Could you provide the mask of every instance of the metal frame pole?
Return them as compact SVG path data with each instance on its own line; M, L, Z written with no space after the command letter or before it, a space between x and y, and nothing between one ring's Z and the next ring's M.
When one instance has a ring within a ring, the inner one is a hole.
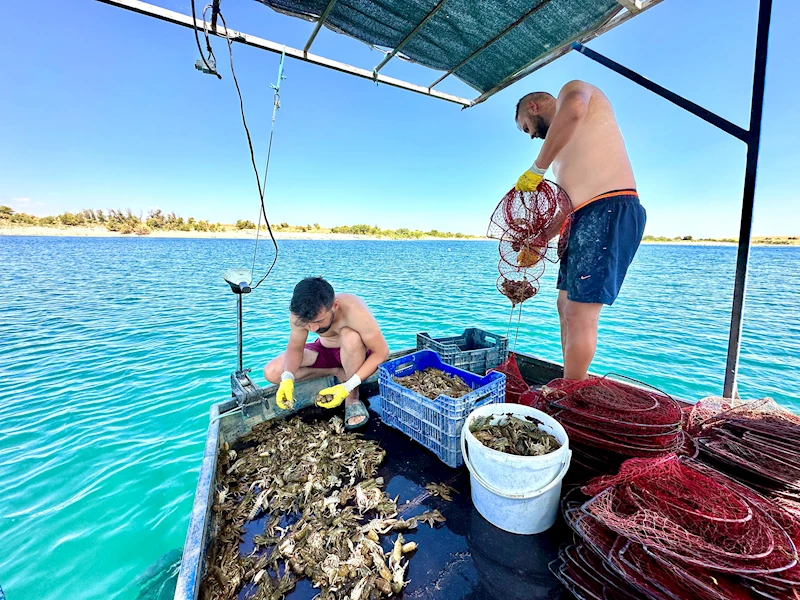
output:
M471 100L434 90L381 74L375 75L372 71L329 59L248 34L218 26L217 31L208 33L221 37L228 37L230 41L240 43L278 54L284 53L288 57L349 74L371 81L415 92L427 96L451 102L466 107L473 105ZM96 0L102 3L132 11L185 27L204 31L204 21L139 0Z
M439 0L437 4L412 30L383 60L383 61L372 70L375 75L406 45L411 38L419 32L422 28L444 5L447 0Z
M317 35L335 5L337 0L330 0L317 22L303 50L304 53L307 54Z
M436 86L442 81L450 75L454 73L495 43L548 4L552 0L540 0L540 2L508 26L502 31L469 55L457 65L449 70L429 86L428 89L431 89Z
M632 70L576 42L572 44L572 48L582 54L671 102L735 137L746 142L751 138L749 132L735 124L714 113L646 78Z
M772 0L760 0L757 33L749 134L747 141L748 148L746 162L741 218L729 340L723 393L724 397L731 398L737 395L737 383L744 304L752 228L754 198L759 152L768 47L769 29L771 17Z
M238 315L238 334L237 338L238 344L238 370L240 373L243 369L243 306L242 293L237 293Z

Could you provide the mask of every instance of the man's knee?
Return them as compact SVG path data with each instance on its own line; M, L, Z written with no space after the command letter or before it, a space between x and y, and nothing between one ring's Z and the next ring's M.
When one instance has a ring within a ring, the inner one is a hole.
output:
M274 360L267 364L264 368L264 376L266 380L273 384L280 384L281 374L282 362L279 358Z
M564 304L562 316L568 327L572 328L575 327L579 328L586 327L596 327L598 323L600 311L602 304L591 304L569 301L568 299Z
M565 318L567 299L566 293L560 290L557 299L557 308L560 319L563 321Z
M341 347L345 350L350 352L359 350L365 347L363 340L357 331L349 327L345 327L340 331Z

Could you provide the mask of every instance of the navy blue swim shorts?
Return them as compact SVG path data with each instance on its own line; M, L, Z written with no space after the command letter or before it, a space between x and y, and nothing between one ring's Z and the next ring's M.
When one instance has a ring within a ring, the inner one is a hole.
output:
M641 206L636 190L617 190L593 198L573 212L568 219L568 234L564 233L559 243L560 259L557 288L566 291L568 300L585 303L599 303L611 305L618 295L627 271L641 242L646 221L646 210Z

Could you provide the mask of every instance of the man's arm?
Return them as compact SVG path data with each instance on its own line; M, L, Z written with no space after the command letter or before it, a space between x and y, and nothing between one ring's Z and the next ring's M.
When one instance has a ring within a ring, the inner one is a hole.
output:
M556 101L556 113L549 127L547 135L534 165L545 170L549 168L557 156L573 136L581 122L585 117L588 111L588 106L591 96L591 92L586 84L580 81L573 81L566 84L562 89Z
M292 323L289 341L284 356L284 365L283 372L288 372L294 374L300 368L304 353L305 346L308 336L308 332L304 329L296 327Z
M362 382L376 372L379 366L389 358L389 348L377 322L366 306L361 304L355 317L350 327L356 330L360 335L365 345L372 353L361 367L356 374Z

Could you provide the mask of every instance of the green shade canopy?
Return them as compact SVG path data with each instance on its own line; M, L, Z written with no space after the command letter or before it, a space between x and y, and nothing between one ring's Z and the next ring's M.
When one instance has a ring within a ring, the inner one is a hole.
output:
M617 0L335 0L257 0L281 13L315 21L325 14L324 25L335 32L346 34L372 46L392 50L403 44L399 55L403 58L457 77L484 95L528 67L575 40L585 39L625 9Z

